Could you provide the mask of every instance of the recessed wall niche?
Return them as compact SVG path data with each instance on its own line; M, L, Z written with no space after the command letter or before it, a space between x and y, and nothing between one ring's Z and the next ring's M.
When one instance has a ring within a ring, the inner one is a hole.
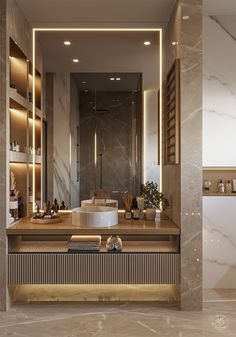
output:
M27 152L27 110L22 106L14 100L10 99L10 143L12 144L16 142L19 144L19 152Z
M19 94L25 98L27 98L27 83L28 79L27 77L28 69L27 58L14 41L10 38L10 86L11 88L16 90L18 94Z

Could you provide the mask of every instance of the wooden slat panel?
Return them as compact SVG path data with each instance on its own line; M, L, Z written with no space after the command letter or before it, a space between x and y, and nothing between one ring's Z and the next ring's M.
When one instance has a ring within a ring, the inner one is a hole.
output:
M151 253L117 254L93 254L89 253L79 254L41 254L33 253L29 254L8 254L8 284L161 284L175 284L179 283L180 275L180 261L179 254L164 253L160 254Z
M180 143L179 145L180 139L180 60L176 59L170 69L167 75L166 81L167 85L166 84L165 103L165 109L163 110L165 114L164 121L166 133L165 131L165 164L179 164L180 158ZM170 138L170 131L174 130L174 132L171 136L174 140L171 144L168 141ZM169 150L171 146L171 151Z

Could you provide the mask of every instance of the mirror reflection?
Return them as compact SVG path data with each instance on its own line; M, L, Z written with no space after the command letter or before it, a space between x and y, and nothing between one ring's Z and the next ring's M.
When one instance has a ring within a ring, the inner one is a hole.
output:
M43 170L43 186L42 201L57 199L59 205L64 201L67 208L73 208L88 203L96 203L99 198L104 200L112 206L116 205L120 208L124 207L122 193L127 192L135 196L140 195L140 188L142 183L148 181L159 182L157 118L158 110L159 68L159 44L158 32L39 32L36 38L42 49L45 69L44 79L45 100L44 104L45 118L43 137L45 164Z

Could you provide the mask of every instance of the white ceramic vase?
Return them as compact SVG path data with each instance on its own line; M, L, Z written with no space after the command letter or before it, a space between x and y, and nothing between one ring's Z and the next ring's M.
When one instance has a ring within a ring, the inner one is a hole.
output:
M146 220L150 220L154 221L156 216L156 209L154 208L147 208L146 211Z

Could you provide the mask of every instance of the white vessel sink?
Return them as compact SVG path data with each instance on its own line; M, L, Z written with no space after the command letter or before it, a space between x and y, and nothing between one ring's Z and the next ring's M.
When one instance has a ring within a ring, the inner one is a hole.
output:
M72 212L72 225L80 227L110 227L118 224L118 209L110 207L102 206L84 206L86 207L81 207L73 209Z
M94 199L96 200L88 199L90 200L85 200L81 201L81 207L88 206L104 206L118 208L118 202L117 200L109 199Z

